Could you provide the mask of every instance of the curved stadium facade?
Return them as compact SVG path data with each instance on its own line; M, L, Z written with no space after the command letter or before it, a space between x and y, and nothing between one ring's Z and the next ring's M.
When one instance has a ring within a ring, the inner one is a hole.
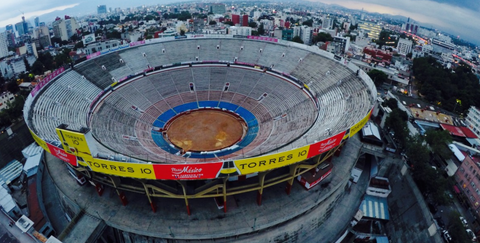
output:
M149 203L153 213L159 209L157 204L172 197L180 205L185 203L187 215L191 215L191 201L214 198L217 205L227 213L228 197L257 192L256 203L261 205L264 190L284 183L288 195L295 180L310 171L317 170L356 133L362 128L369 119L376 95L376 89L366 74L340 57L322 51L316 48L270 38L258 40L243 38L205 36L189 36L185 39L154 39L147 43L141 42L130 43L90 55L86 60L67 70L57 70L39 84L26 101L24 112L28 127L37 143L54 156L64 161L71 173L84 178L94 186L100 196L107 187L116 192L124 205L138 198ZM172 237L120 226L116 223L116 228L142 235L164 238ZM338 184L345 185L349 175L343 171ZM240 232L230 232L221 237L232 237ZM282 220L287 221L297 215L293 215ZM335 194L335 189L324 197ZM283 222L277 220L271 226Z

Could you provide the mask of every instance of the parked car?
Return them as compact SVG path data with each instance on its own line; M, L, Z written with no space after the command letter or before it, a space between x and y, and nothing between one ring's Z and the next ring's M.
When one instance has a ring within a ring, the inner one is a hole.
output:
M475 235L472 230L471 230L467 228L466 230L467 234L468 235L472 242L476 242L477 239Z
M448 231L447 230L443 230L442 233L442 235L445 241L448 243L452 241L452 239Z
M468 224L466 219L465 218L461 216L460 218L459 216L460 220L465 228L468 228Z

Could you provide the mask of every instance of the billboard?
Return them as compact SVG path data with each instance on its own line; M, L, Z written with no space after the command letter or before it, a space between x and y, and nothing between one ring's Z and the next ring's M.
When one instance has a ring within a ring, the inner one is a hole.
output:
M56 128L57 134L63 147L65 151L66 152L73 155L81 157L92 157L90 150L85 137L85 134L78 132L73 131L64 129Z
M95 42L95 34L91 33L93 34L86 35L82 37L82 39L84 46L85 46L90 43Z

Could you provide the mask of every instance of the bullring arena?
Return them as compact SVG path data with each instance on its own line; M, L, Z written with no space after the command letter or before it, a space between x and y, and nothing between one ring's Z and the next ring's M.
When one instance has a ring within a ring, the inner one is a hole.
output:
M53 156L45 165L63 199L62 207L73 215L81 211L97 224L105 224L115 241L145 241L155 239L173 239L177 241L241 239L286 223L316 209L330 212L342 195L359 148L355 135L369 119L377 92L372 82L365 73L342 58L312 47L270 38L236 38L225 36L188 36L184 39L166 38L126 44L96 53L67 70L57 70L39 84L27 99L24 112L28 127L37 143ZM77 185L70 175L87 182L84 186ZM334 154L344 159L337 165ZM328 182L316 187L321 181Z

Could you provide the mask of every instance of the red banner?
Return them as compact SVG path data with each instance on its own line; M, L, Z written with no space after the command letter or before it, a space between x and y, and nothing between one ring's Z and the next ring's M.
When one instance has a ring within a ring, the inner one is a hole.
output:
M216 178L224 162L213 162L215 163L191 164L165 165L153 165L154 170L156 179L173 180L186 180L207 179Z
M248 39L260 40L265 41L274 42L278 42L278 39L269 37L253 36L247 36Z
M78 166L76 156L66 153L64 150L47 143L47 145L49 149L51 154L56 157L74 166Z
M309 152L306 158L310 158L317 155L325 152L339 145L341 142L345 134L345 131L334 136L321 141L314 144L310 145Z

